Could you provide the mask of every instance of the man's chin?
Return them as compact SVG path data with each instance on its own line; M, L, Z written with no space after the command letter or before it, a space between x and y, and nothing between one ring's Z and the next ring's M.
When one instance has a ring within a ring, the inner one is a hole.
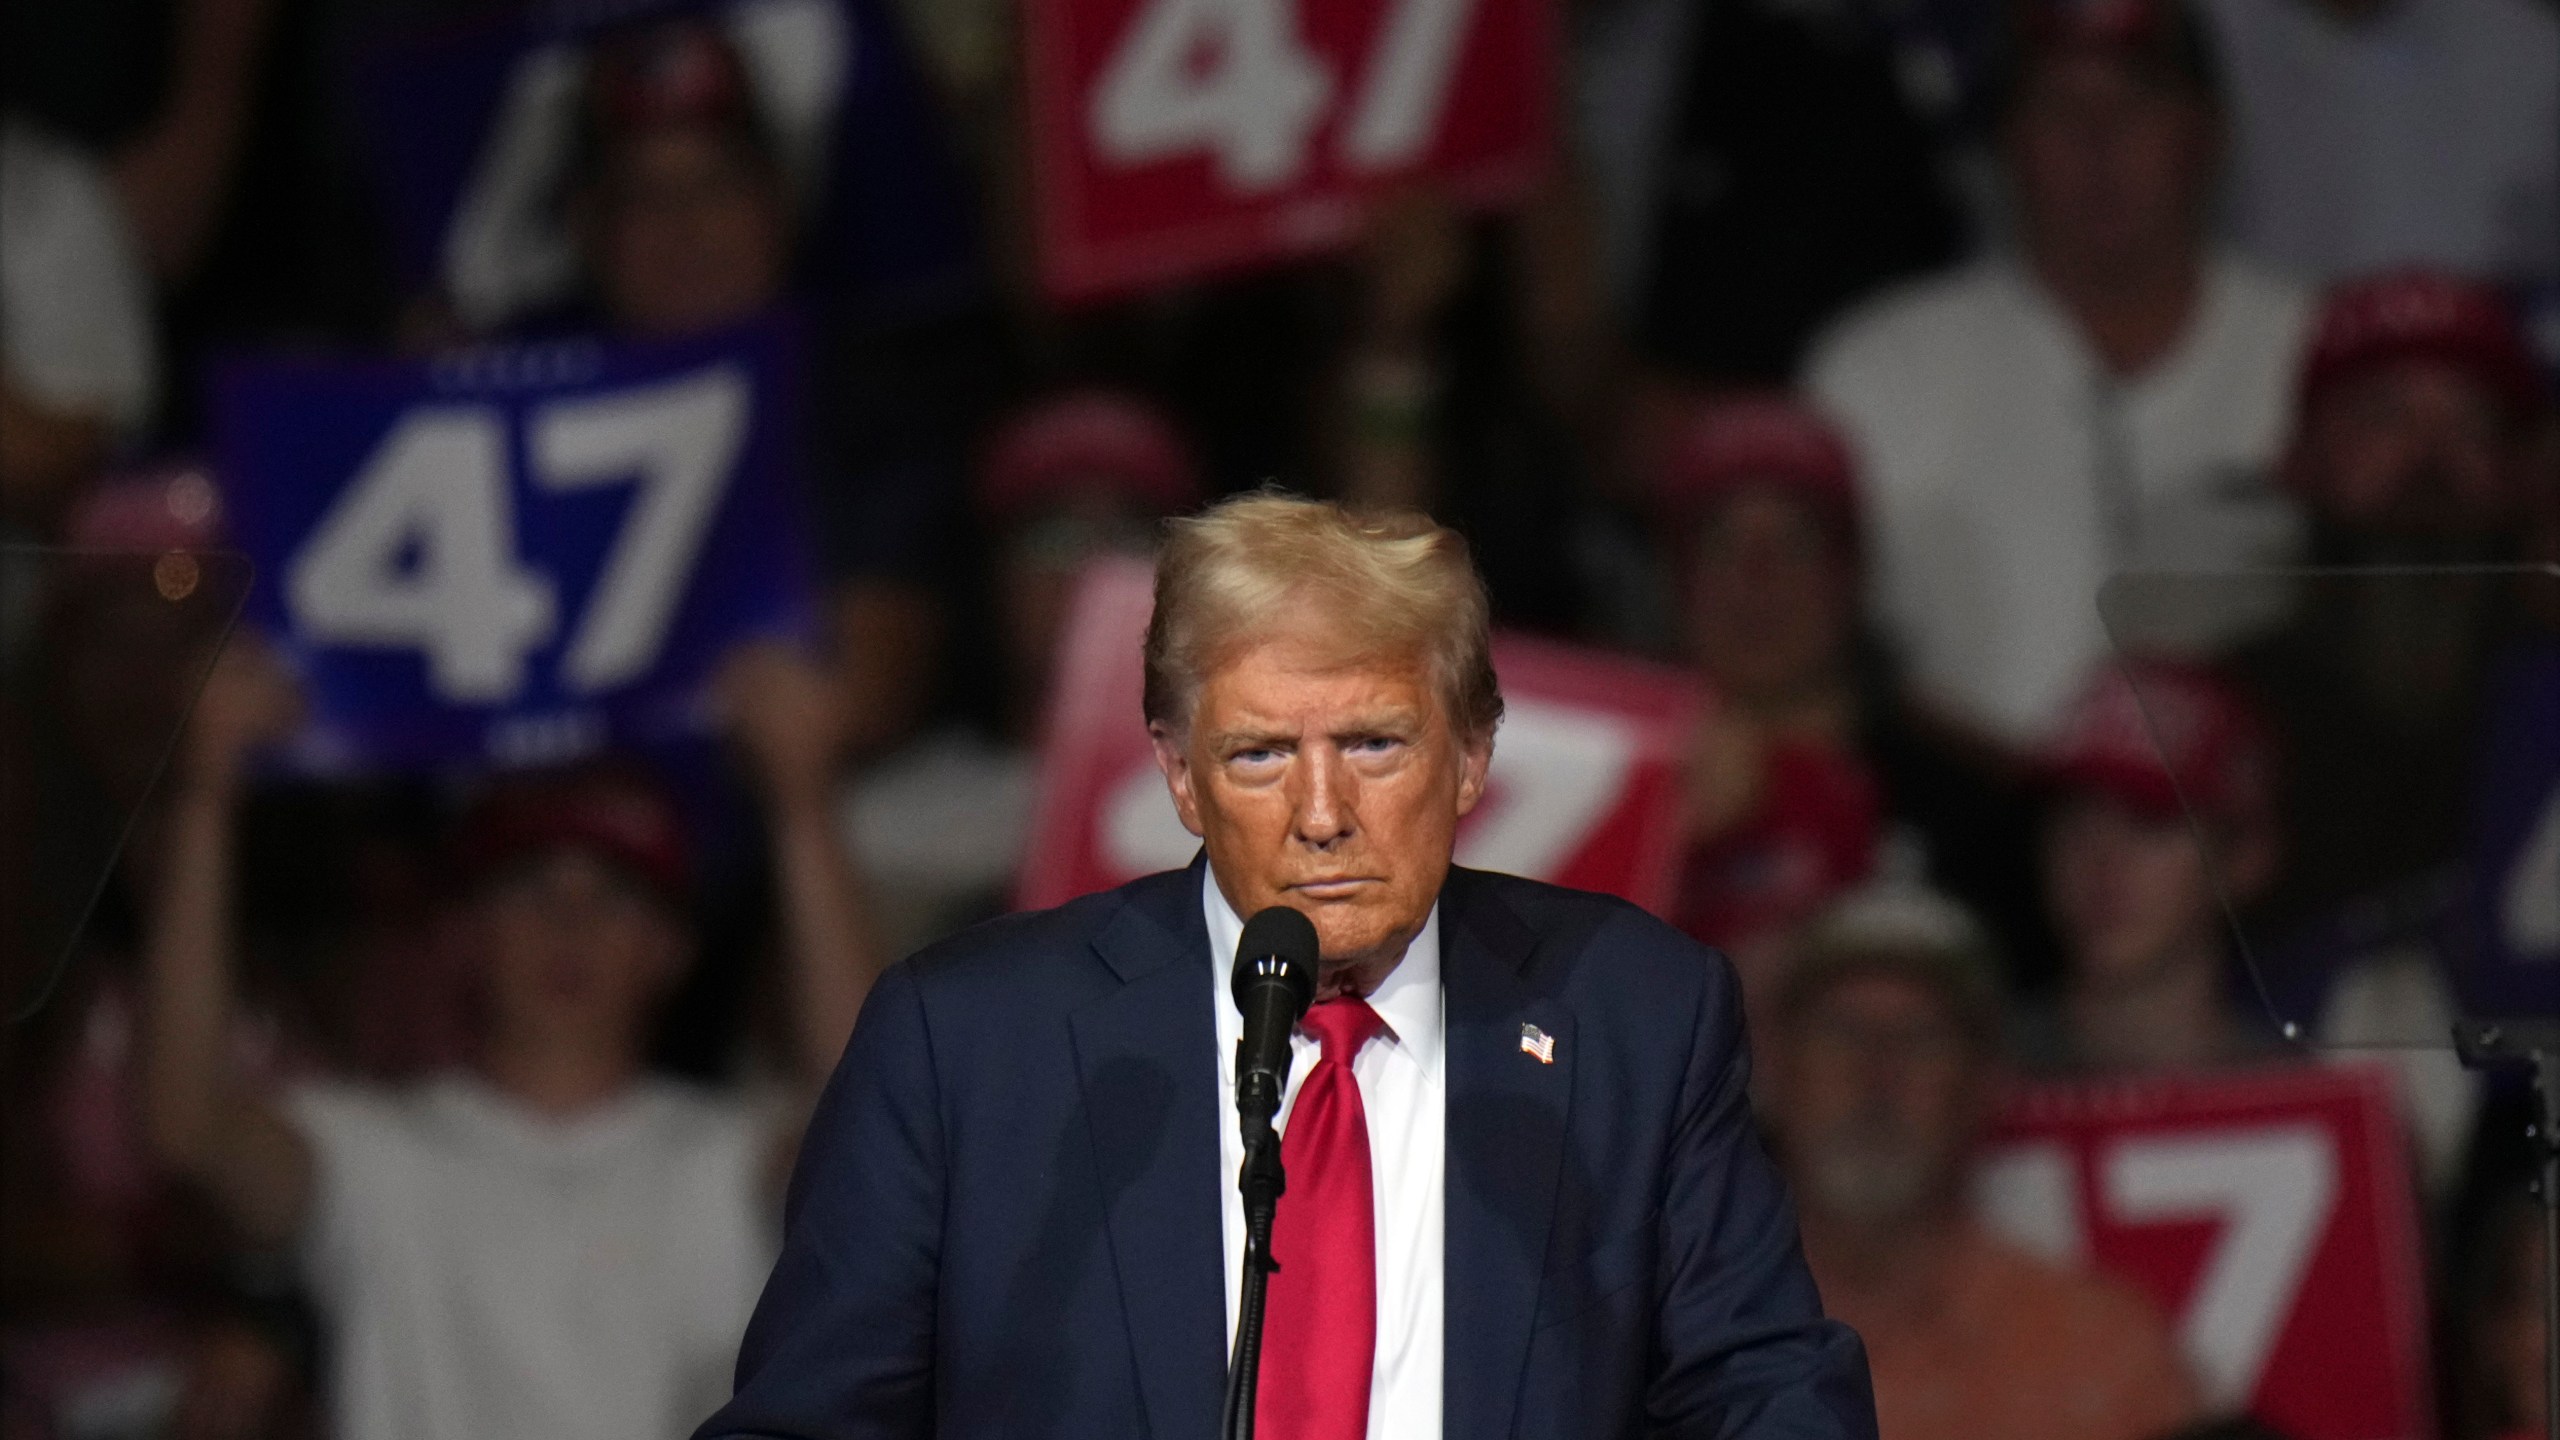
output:
M1318 932L1323 978L1328 982L1345 975L1359 975L1372 985L1392 968L1421 926L1419 921L1400 925L1395 918L1378 914L1373 906L1351 907L1318 907L1311 915Z

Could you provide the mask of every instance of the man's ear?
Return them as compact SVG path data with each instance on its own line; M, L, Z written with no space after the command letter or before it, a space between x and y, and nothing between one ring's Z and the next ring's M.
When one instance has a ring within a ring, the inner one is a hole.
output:
M1481 801L1487 785L1494 740L1492 730L1488 729L1478 737L1461 739L1461 783L1456 810L1461 817L1467 814Z
M1161 721L1150 721L1149 730L1155 761L1166 782L1179 817L1187 830L1196 837L1205 836L1194 787L1194 776L1184 742L1186 738Z

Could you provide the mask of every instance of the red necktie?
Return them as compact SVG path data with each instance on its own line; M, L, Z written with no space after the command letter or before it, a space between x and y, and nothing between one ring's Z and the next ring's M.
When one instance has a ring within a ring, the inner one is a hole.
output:
M1352 1064L1362 1045L1385 1024L1363 999L1348 996L1312 1006L1301 1026L1321 1042L1321 1053L1294 1100L1281 1145L1288 1185L1276 1215L1272 1252L1280 1268L1270 1277L1257 1410L1257 1440L1364 1440L1375 1355L1376 1303L1374 1190L1365 1112Z

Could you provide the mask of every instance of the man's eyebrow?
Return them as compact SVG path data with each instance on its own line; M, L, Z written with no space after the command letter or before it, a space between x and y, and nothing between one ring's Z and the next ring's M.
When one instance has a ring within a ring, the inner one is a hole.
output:
M1329 730L1329 737L1336 739L1384 734L1403 734L1418 730L1424 723L1423 713L1410 707L1398 706L1352 717Z
M1294 743L1299 737L1297 729L1283 724L1257 725L1248 723L1210 732L1208 742L1210 750L1220 752L1243 748L1255 748L1284 743Z
M1303 726L1283 721L1257 722L1248 720L1206 733L1208 745L1213 752L1296 744L1304 738ZM1411 706L1394 706L1352 716L1324 730L1325 738L1337 740L1383 734L1404 734L1419 729L1424 722L1423 713Z

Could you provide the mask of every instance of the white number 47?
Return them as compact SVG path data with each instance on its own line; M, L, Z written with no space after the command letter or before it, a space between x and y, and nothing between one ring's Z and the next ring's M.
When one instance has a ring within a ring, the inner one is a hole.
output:
M1320 125L1336 87L1324 66L1298 39L1298 0L1147 0L1105 68L1092 97L1089 121L1101 155L1120 164L1140 164L1203 150L1214 156L1221 179L1234 190L1253 194L1284 187L1302 173L1308 141ZM1387 0L1388 10L1340 137L1345 159L1360 171L1385 171L1415 159L1434 135L1475 0Z
M507 432L503 411L486 404L413 410L394 427L327 512L285 571L285 601L301 634L328 644L422 650L432 690L455 703L503 703L522 692L527 655L555 635L559 610L550 578L517 563L507 485ZM640 487L562 659L562 679L573 692L594 693L634 680L654 664L746 433L750 389L739 369L725 365L643 388L554 402L533 412L525 439L533 484L557 491L636 481Z

